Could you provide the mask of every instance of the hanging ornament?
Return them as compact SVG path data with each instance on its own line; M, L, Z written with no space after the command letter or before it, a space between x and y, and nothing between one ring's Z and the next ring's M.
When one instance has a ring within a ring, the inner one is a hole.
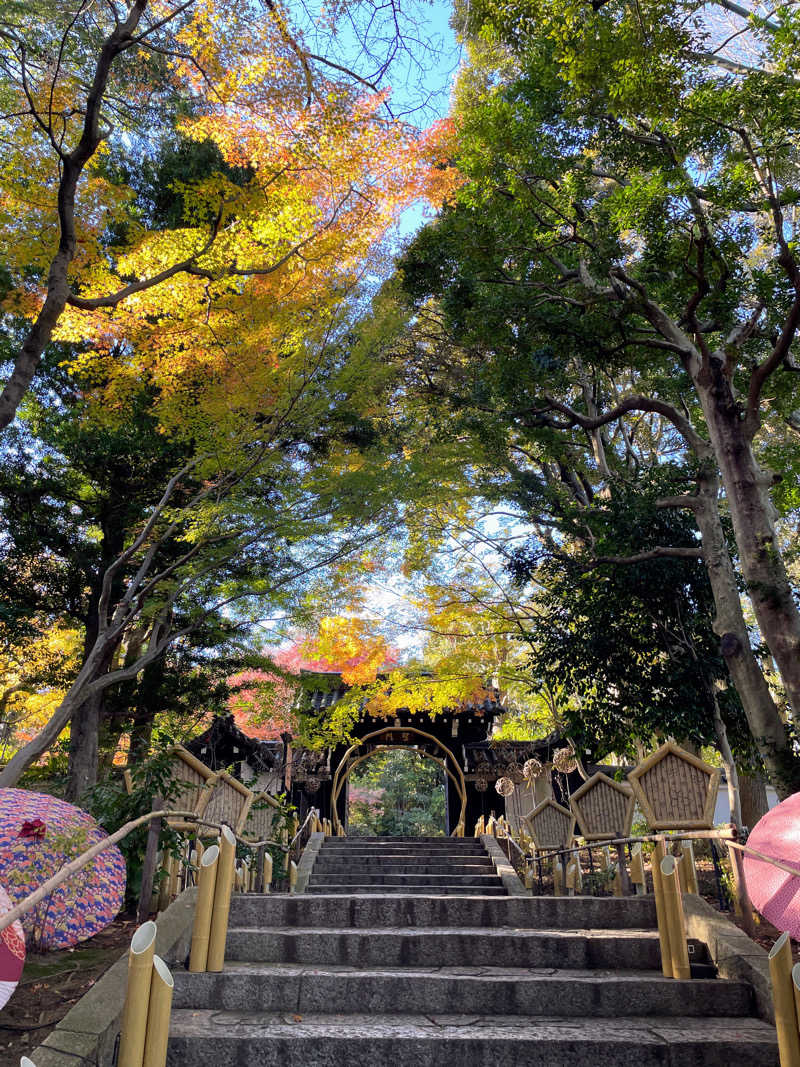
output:
M527 760L523 766L523 774L524 778L529 784L535 779L541 776L544 771L544 766L541 761L534 757Z
M513 760L512 762L508 764L505 770L506 777L507 775L515 785L521 784L524 778L523 771L519 764Z
M476 791L483 793L487 790L488 786L488 779L483 776L478 776L475 780L475 787Z
M508 777L505 776L498 779L495 783L495 788L498 794L502 796L507 797L514 793L515 789L515 783Z
M568 774L576 770L577 766L577 761L574 751L570 748L563 748L555 751L553 758L553 765L555 769L561 773Z
M320 779L314 775L309 775L305 782L305 790L309 793L313 794L320 788Z

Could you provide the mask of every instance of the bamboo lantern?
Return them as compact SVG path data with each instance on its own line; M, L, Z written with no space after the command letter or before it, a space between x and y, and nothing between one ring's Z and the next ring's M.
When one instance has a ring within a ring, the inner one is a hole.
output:
M131 941L128 960L127 987L122 1017L117 1067L142 1067L146 1034L155 941L157 930L155 922L147 921L136 930Z
M573 854L567 863L565 879L565 883L568 895L580 894L582 889L582 874L579 859L577 854Z
M664 840L660 840L655 843L652 861L652 873L662 967L664 977L673 978L670 942L660 865L666 854Z
M564 895L563 878L563 872L559 856L554 856L552 862L553 890L553 895L559 897Z
M211 921L218 866L219 848L215 845L206 850L201 860L199 869L197 899L191 944L189 967L189 972L204 972L206 969Z
M633 791L630 785L617 782L601 772L597 772L575 791L570 798L570 807L576 818L580 833L587 842L630 836L635 803Z
M798 1032L798 1020L795 993L796 987L793 974L791 944L788 933L784 932L776 940L768 956L773 995L773 1001L779 1053L781 1067L800 1067L800 1036Z
M697 872L694 853L694 849L692 841L689 840L681 842L681 852L679 872L683 892L694 894L698 894L699 890Z
M289 864L289 869L288 873L289 881L289 890L290 894L295 894L298 874L297 864L292 859Z
M223 826L220 841L220 852L212 913L206 970L214 972L223 970L231 897L231 891L233 886L236 855L236 838L228 826Z
M524 884L526 889L530 891L533 887L534 877L534 871L532 866L528 865L526 868L524 878Z
M561 850L569 847L572 841L576 819L572 812L549 798L541 802L527 815L522 817L537 849L541 851Z
M642 855L642 845L640 841L633 845L631 853L630 874L630 879L635 888L636 895L643 895L647 893L646 880L644 866Z
M142 1067L165 1067L166 1063L171 1009L174 981L169 969L159 956L154 956L149 1008L147 1018L147 1030Z
M627 776L646 821L653 830L680 829L713 829L713 820L721 772L672 742L667 742L644 760Z
M266 851L263 858L263 890L265 894L269 893L273 875L273 858L270 852Z
M677 870L677 863L674 856L668 855L659 863L669 939L673 977L684 980L690 979L691 975L680 886Z

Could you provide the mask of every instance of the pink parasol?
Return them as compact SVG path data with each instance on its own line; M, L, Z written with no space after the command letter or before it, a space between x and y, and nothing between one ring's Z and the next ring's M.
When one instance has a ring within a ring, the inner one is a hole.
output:
M779 930L788 932L795 939L800 938L800 878L744 853L745 881L752 903L759 912ZM746 842L748 846L783 863L800 870L800 793L796 793L775 807L759 820Z
M20 789L0 789L0 881L14 904L18 903L66 864L106 836L89 814L52 796ZM114 918L123 903L126 878L125 863L119 848L112 846L61 885L22 919L27 938L42 950L69 947L98 933Z
M10 926L0 932L0 1010L4 1007L15 990L17 986L23 970L26 953L24 935L21 923L17 920ZM0 916L7 914L13 905L4 889L0 885Z

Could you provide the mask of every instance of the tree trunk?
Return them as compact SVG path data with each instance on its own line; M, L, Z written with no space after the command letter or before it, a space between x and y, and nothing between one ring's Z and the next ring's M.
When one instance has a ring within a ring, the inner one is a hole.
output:
M738 693L753 737L770 779L781 797L785 797L800 789L800 762L794 752L785 726L751 646L735 574L726 543L717 502L718 483L716 476L707 471L698 478L698 494L694 501L694 511L702 539L704 558L713 594L716 613L713 629L721 637L721 650Z
M70 803L78 803L83 795L97 784L99 749L99 732L103 701L103 692L92 693L71 718L70 730L69 769L65 798Z
M784 684L789 702L796 716L800 714L800 616L786 571L774 524L775 510L768 493L773 477L763 470L757 462L731 386L718 361L710 360L695 382L721 475L734 530L741 569L761 633L774 659Z
M748 830L752 829L762 816L768 812L768 803L764 779L742 772L739 776L743 823Z

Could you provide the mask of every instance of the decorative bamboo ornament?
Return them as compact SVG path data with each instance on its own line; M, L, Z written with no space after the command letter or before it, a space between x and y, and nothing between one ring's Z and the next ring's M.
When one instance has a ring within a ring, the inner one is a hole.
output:
M206 850L201 860L198 881L197 899L191 944L189 967L190 972L198 973L206 970L211 922L217 876L219 852L218 846L214 845Z
M768 956L773 996L773 1000L780 1061L781 1067L800 1067L800 1034L798 1034L798 1020L792 959L791 944L788 933L784 932L776 940Z
M211 922L206 970L214 972L223 970L232 889L233 885L236 854L236 838L228 826L223 826L220 838L220 849Z
M679 872L681 883L682 891L687 893L698 894L699 890L693 843L690 840L681 842L681 854Z
M630 872L630 879L635 888L636 895L643 895L647 893L646 880L644 866L642 855L642 846L641 842L637 842L633 846L631 853Z
M174 981L170 971L162 959L156 955L153 960L153 969L149 1008L147 1018L147 1030L142 1067L165 1067L166 1063L170 1020Z
M296 891L296 887L298 874L297 864L292 859L289 864L288 879L289 877L289 893L292 894Z
M655 845L652 860L652 871L660 949L663 977L673 978L672 959L669 934L660 865L665 856L665 845L663 840L658 840Z
M661 861L660 870L669 938L673 978L687 980L691 978L680 885L677 870L677 863L674 856L668 855Z
M646 821L653 830L675 829L680 830L713 829L714 813L721 774L720 770L712 767L672 742L667 742L647 757L627 776Z
M142 1067L143 1061L153 966L154 947L157 930L155 922L149 921L139 926L132 937L128 959L127 988L122 1017L117 1067Z
M597 772L579 787L570 797L570 808L576 817L580 833L587 842L629 836L634 812L635 800L631 786L617 782L601 772Z
M547 798L537 805L533 810L522 818L537 848L541 851L548 851L569 848L573 837L575 825L575 815L569 810L558 804L554 800Z

